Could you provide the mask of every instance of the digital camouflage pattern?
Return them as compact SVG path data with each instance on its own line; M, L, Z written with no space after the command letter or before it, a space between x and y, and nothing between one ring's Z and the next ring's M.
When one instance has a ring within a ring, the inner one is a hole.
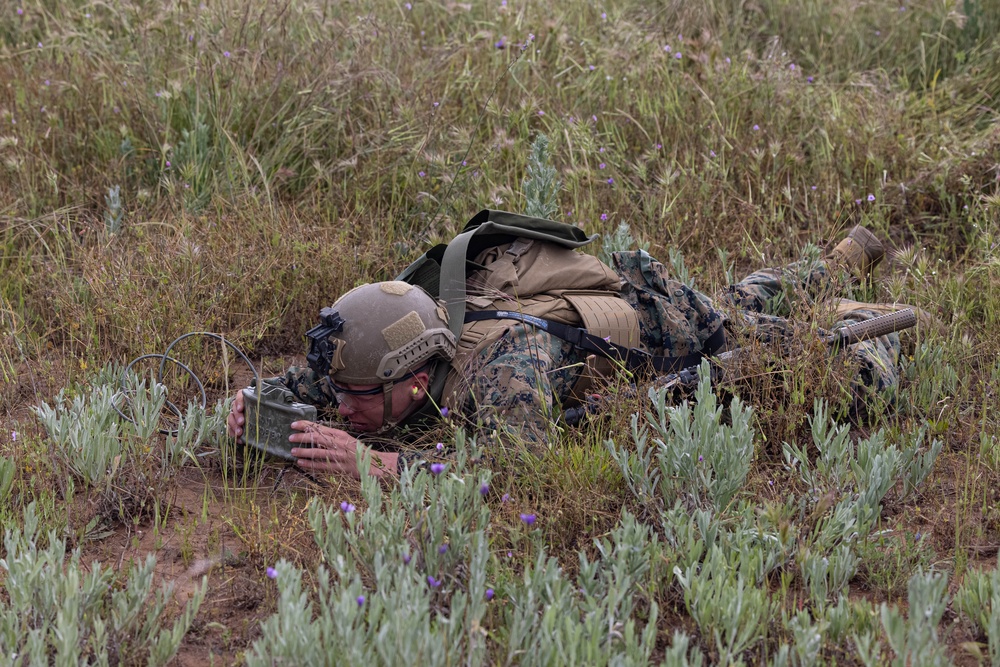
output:
M666 267L642 251L614 253L614 269L623 279L622 295L639 314L641 343L654 355L679 356L698 351L719 326L749 329L756 338L778 342L791 338L796 325L785 317L794 304L811 303L837 295L847 283L838 272L815 254L789 266L756 271L720 294L718 308L708 297L671 278ZM461 370L470 397L464 406L445 406L479 432L493 435L502 442L520 443L534 450L546 443L561 405L567 400L585 361L586 354L571 344L526 324L512 324L502 337ZM855 389L861 400L891 401L899 379L900 342L897 333L851 346L849 352L860 365ZM292 367L283 378L272 378L290 388L300 400L328 409L336 406L327 382L319 380L311 370ZM861 308L850 313L846 319L833 323L833 327L869 319L883 313ZM404 450L400 459L404 466L420 462L422 453ZM729 322L723 310L733 313Z

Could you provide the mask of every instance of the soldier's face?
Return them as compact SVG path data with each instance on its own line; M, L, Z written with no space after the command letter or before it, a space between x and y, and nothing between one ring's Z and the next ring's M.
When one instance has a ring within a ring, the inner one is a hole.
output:
M372 432L381 428L384 414L384 391L369 395L338 394L338 413L349 422L352 429L361 432ZM392 420L400 420L420 407L427 400L420 383L408 382L397 383L392 390ZM381 385L347 385L348 390L361 391L377 388ZM420 388L417 392L412 391L415 385ZM415 380L426 374L418 374Z

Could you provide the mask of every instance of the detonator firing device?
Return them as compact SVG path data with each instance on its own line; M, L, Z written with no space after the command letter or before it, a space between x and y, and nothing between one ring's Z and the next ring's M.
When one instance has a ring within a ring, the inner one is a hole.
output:
M317 410L315 406L297 402L293 393L285 387L255 381L251 386L242 390L244 401L244 441L255 449L285 460L294 461L291 451L293 445L288 439L291 434L296 432L291 427L292 422L301 420L317 421ZM336 351L336 344L328 338L333 334L342 331L344 322L337 311L327 307L320 311L320 323L306 333L311 345L306 360L319 378L327 377ZM309 447L299 443L298 447Z

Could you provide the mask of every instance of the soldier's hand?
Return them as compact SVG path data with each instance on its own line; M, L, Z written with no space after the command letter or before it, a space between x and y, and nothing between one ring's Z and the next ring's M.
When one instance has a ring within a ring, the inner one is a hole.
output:
M227 429L230 436L234 438L238 438L242 435L243 431L242 427L245 421L244 412L244 400L242 390L237 393L232 403L231 410L227 420Z
M356 478L360 477L357 465L356 453L358 440L344 431L308 421L296 421L291 424L292 429L300 432L289 435L289 442L307 445L311 447L293 447L290 452L297 460L297 465L306 470L339 474L349 474ZM370 474L376 477L380 477L387 473L396 474L398 454L387 452L371 451L372 459Z

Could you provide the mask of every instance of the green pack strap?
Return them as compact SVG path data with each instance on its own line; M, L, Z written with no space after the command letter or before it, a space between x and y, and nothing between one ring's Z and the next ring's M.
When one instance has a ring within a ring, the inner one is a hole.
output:
M469 221L462 232L446 245L441 261L438 295L445 302L449 317L449 327L456 337L460 337L466 310L466 271L470 245L474 236L487 236L516 238L521 237L549 242L573 249L581 247L597 239L598 235L588 236L577 227L563 223L487 209L480 212ZM401 274L403 280L416 274L420 260Z
M469 245L473 236L481 229L477 228L461 233L449 243L444 253L442 260L439 291L440 297L445 303L449 318L449 328L455 336L456 340L460 338L465 319L466 305L466 259Z

